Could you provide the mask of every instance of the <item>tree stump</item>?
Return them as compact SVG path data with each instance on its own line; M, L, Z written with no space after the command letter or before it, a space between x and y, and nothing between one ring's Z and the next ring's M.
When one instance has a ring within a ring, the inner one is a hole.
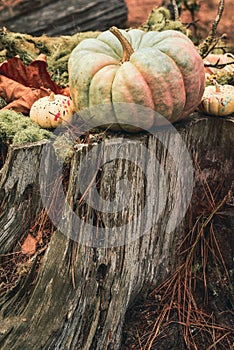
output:
M179 156L183 150L177 138L173 138L170 130L162 129L157 132L157 139L149 134L130 135L126 134L108 134L108 141L102 149L102 155L108 161L101 167L99 163L100 147L99 143L77 145L70 165L68 186L66 192L66 202L82 223L76 232L72 231L72 217L67 219L61 211L61 221L53 234L45 255L38 268L39 251L30 257L27 273L21 275L15 286L0 296L0 303L2 312L0 330L0 346L2 350L36 349L87 350L121 349L122 329L126 312L141 291L160 283L176 270L178 261L177 248L183 240L188 230L188 212L172 231L168 231L168 222L186 188L177 186L182 183L186 187L186 181L181 183L180 175L167 148L172 144ZM48 151L43 156L43 149L49 145L46 141L19 147L9 147L0 175L0 196L1 200L0 225L1 254L11 254L20 239L30 229L33 220L42 208L40 166L43 157L48 157ZM190 207L192 211L196 211L200 198L204 196L202 181L205 177L211 192L219 188L218 196L222 200L232 189L234 159L233 155L234 133L233 117L224 119L209 117L195 113L185 120L176 124L175 128L185 144L191 157L194 171L194 179ZM88 171L81 176L80 166L86 164L85 170L98 169L92 177L99 195L112 204L125 183L121 182L125 178L132 187L127 201L128 207L117 211L103 212L91 206L92 202L89 195L92 186L82 195L81 180L90 175ZM141 162L147 159L144 146L155 155L155 163L146 164L152 171L147 171L147 179L142 171ZM168 192L165 198L154 187L161 188L161 174L166 180ZM154 214L154 210L160 214L144 233L144 227ZM116 159L112 159L108 154L117 143ZM113 236L101 236L104 228L110 228ZM96 229L91 232L95 235L91 240L88 230L88 224ZM123 144L122 159L118 157L119 144ZM51 181L50 169L45 166L44 173ZM141 213L147 207L147 215L142 220ZM147 205L147 195L152 199L152 206ZM165 201L160 208L162 197ZM156 160L160 163L160 167L156 165ZM139 220L133 220L134 214ZM158 171L163 168L163 174Z
M103 31L114 25L121 27L125 26L127 21L127 8L124 0L116 0L104 1L96 0L91 2L86 0L69 0L65 1L61 0L57 1L45 0L30 1L26 0L20 0L16 2L6 1L0 7L0 19L1 25L5 26L11 31L23 33L24 32L36 36L40 36L44 34L51 36L68 35L80 32L95 30Z

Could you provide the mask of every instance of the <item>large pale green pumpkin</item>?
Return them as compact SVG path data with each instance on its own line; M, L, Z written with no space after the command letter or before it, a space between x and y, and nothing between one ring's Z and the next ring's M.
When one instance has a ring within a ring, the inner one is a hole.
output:
M138 114L134 106L139 105L146 107L159 113L170 122L174 122L187 116L200 104L205 86L205 75L203 62L191 40L182 33L171 30L160 32L146 32L136 29L125 31L113 27L99 35L96 39L85 39L71 53L68 65L70 90L73 103L77 112L81 111L82 117L88 125L103 124L108 125L113 124L113 129L123 129L134 132L140 129L135 124L143 128L148 129L152 126L162 123L155 117L155 113ZM130 106L128 111L118 108L120 102ZM109 106L107 113L99 106ZM91 109L92 113L82 113L86 109ZM134 126L127 126L128 122Z

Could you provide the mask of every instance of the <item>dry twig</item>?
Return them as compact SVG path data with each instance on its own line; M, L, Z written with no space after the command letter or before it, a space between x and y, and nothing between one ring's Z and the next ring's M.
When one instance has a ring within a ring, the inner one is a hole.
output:
M220 38L216 38L217 28L222 16L224 8L224 0L220 0L219 3L218 8L218 12L216 17L212 25L211 31L210 32L208 36L199 46L199 52L202 58L205 58L215 47L219 41L220 39L224 38L224 36L223 34Z
M174 16L175 21L179 19L179 12L178 7L176 1L177 0L171 0L171 4L173 8Z

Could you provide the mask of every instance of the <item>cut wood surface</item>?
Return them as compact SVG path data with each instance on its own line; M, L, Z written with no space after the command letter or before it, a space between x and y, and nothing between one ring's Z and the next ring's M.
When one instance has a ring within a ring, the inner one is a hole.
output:
M137 237L138 230L144 230L141 214L147 200L146 195L159 180L154 171L148 172L147 180L135 164L119 158L108 162L97 175L99 179L99 193L107 200L114 199L118 191L118 185L125 175L132 184L133 191L128 202L128 209L119 213L101 214L86 204L80 201L81 197L79 168L85 161L90 169L95 169L100 152L98 144L91 146L94 157L90 161L89 148L86 144L78 145L73 157L70 170L68 189L66 194L67 202L76 215L95 227L97 238L103 227L112 227L117 244L119 235L124 234L126 239L124 245L114 244L113 236L109 238L112 244L105 246L92 245L85 237L88 233L86 225L81 225L74 235L71 231L71 223L64 215L60 229L54 233L39 270L35 269L37 254L33 257L28 274L24 274L13 289L1 296L0 301L2 313L0 327L0 346L2 350L30 350L34 349L89 350L121 349L122 329L126 311L141 291L146 290L148 285L158 285L177 269L177 247L183 240L187 231L187 215L173 232L167 232L167 227L173 207L178 205L178 174L166 149L171 141L170 134L167 130L160 130L160 141L151 135L109 135L109 139L124 138L122 155L127 159L129 154L133 155L135 149L135 159L138 163L140 158L139 150L144 146L156 154L162 168L170 190L167 197L166 205L156 223L144 235ZM233 180L234 159L233 155L234 133L234 118L214 118L196 114L174 126L184 141L194 163L194 182L193 195L190 207L195 211L199 200L204 194L201 180L205 178L212 192L219 188L220 200L230 191ZM0 195L1 201L0 224L1 253L11 253L14 245L30 226L29 218L36 214L41 207L40 191L38 183L38 174L42 151L47 143L41 142L20 147L10 147L0 174ZM159 206L160 193L153 200L152 206ZM138 215L139 219L137 227L133 225L133 215ZM180 155L179 143L174 139L174 147ZM105 156L111 149L108 145L103 150ZM122 227L130 221L124 233ZM154 212L149 207L149 216ZM45 174L50 170L45 168Z

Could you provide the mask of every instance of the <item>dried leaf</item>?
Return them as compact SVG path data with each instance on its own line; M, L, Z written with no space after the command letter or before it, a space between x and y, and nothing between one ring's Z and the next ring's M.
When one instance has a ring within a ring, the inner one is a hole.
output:
M28 87L35 88L39 88L43 87L51 90L55 93L58 94L63 92L63 88L58 85L54 82L52 80L47 70L47 66L46 57L44 54L40 54L37 59L32 62L29 66L25 66L21 60L18 56L16 56L6 61L0 65L0 75L3 75L11 79Z
M16 111L16 112L20 112L26 114L28 114L31 107L34 102L38 99L45 96L50 94L50 90L43 88L37 89L33 89L16 82L15 81L4 76L0 76L0 96L9 103L1 110L12 109Z
M68 95L69 92L58 85L52 80L47 70L46 56L42 54L28 66L25 66L18 56L15 57L6 61L0 65L0 96L9 104L2 109L11 109L25 114L29 114L32 104L38 99L47 95L52 91L56 94L63 94Z
M26 255L31 255L35 253L36 251L37 240L30 234L28 234L28 235L21 247L22 253Z

